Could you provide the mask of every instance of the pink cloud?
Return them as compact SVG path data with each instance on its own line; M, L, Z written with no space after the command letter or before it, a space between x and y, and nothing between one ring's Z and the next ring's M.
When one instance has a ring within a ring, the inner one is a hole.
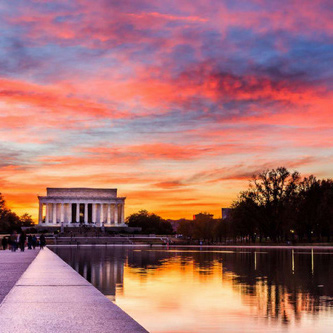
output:
M56 186L61 183L71 186L118 186L128 194L130 209L148 208L169 216L180 214L193 215L191 211L206 206L219 211L218 200L227 205L247 183L247 179L256 171L280 165L329 176L332 124L332 99L327 72L319 64L328 47L328 37L332 35L333 28L329 10L325 10L325 1L283 1L277 5L271 2L253 1L242 7L236 2L229 6L223 1L188 0L167 2L163 1L58 1L52 12L43 0L25 3L9 11L8 17L2 23L6 32L5 49L10 50L1 67L0 86L0 129L2 149L0 169L1 184L10 205L21 211L26 207L36 214L36 193L44 191L46 186ZM316 51L317 58L311 58L311 69L301 56Z

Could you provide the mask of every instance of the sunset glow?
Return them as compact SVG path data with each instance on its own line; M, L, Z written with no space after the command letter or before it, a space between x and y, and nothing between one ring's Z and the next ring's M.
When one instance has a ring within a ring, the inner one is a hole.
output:
M175 1L147 0L110 1L106 0L79 0L67 1L22 0L0 2L0 187L9 207L20 215L28 211L36 220L38 212L37 194L44 195L46 187L83 187L118 188L119 196L126 196L126 215L145 208L167 218L189 218L203 210L221 217L221 207L227 207L248 184L248 180L254 172L280 166L299 171L304 175L313 174L320 178L332 177L333 150L332 81L333 35L332 2L327 0L236 1L222 0L179 0Z

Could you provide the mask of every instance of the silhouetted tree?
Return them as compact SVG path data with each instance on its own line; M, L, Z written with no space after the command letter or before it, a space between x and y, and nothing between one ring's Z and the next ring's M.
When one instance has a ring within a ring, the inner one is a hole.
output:
M297 232L301 238L306 237L308 241L312 242L312 237L320 238L326 235L329 239L332 231L333 217L333 184L332 180L318 180L312 175L306 178L300 183L300 190L297 199L297 209L298 213L296 223L296 228Z
M5 200L2 194L0 192L0 232L10 232L15 229L16 230L20 230L21 228L22 223L21 219L17 216L17 214L13 212L8 208L6 206ZM31 219L31 216L27 214L24 214L25 218L29 216ZM32 218L31 221L33 223Z
M20 218L21 226L24 227L29 227L34 225L34 223L31 215L27 213L23 214Z
M254 176L250 183L249 189L241 193L237 201L233 203L231 216L233 232L238 236L252 237L255 241L255 235L270 237L271 240L277 241L294 239L295 233L301 241L306 236L308 241L312 241L313 235L319 240L325 236L329 241L333 228L333 184L332 180L318 180L312 175L301 180L298 172L290 173L284 166L276 169L266 170Z
M129 227L141 227L143 233L166 234L173 234L173 231L171 223L162 219L161 217L153 213L149 213L149 212L145 210L141 210L137 213L134 213L127 217L126 222Z
M193 238L197 239L201 239L209 241L213 241L215 237L214 230L215 232L217 222L214 220L212 215L206 212L200 212L202 213L196 215L196 219L193 222L194 226L193 227Z
M177 233L183 235L183 237L192 239L193 237L193 229L194 225L192 221L185 220L181 220L179 224L177 229Z
M260 231L261 232L269 236L274 241L280 240L284 235L286 230L284 222L286 222L285 217L286 208L292 201L292 199L296 193L300 177L298 172L290 173L285 167L279 167L278 169L266 170L254 176L250 183L250 187L248 191L242 193L239 203L240 204L248 203L252 201L253 205L257 206L256 212Z
M213 219L212 215L208 213L201 213L197 214L195 220L191 221L187 221L185 220L180 222L176 232L180 234L187 238L198 240L210 241L221 240L223 235L222 231L222 227L220 227L220 220Z
M319 214L319 219L318 219L321 226L321 230L323 234L327 236L327 241L330 242L330 239L333 232L333 181L331 180L325 180L321 182L321 186L323 190L321 201L319 205L319 209L318 216Z
M225 243L229 237L233 237L234 235L234 231L232 226L232 222L230 217L229 217L225 219L218 219L215 224L214 229L214 234L217 241L221 242L224 240Z
M262 209L252 198L253 197L248 197L246 193L243 193L240 197L240 199L232 205L231 217L233 225L234 236L238 236L243 237L249 236L254 243L257 234L261 234L261 229L264 222L261 217L261 213Z

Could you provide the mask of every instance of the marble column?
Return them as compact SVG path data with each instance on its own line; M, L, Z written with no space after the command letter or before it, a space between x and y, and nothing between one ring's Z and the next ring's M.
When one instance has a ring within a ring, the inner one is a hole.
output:
M71 222L72 216L72 204L70 203L68 203L67 216L67 223L71 223L72 221Z
M118 225L118 204L116 204L114 205L115 211L115 225Z
M64 222L64 203L61 203L60 218L60 223Z
M41 202L39 202L39 219L38 223L41 224L43 221L43 203Z
M85 206L84 213L84 223L87 224L88 224L88 205L87 203L83 204L85 205L84 208Z
M93 224L96 224L96 216L97 214L96 215L97 207L97 206L94 202L92 205L92 220Z
M103 208L103 204L100 204L100 226L102 226L102 224L104 221L104 215Z
M57 210L56 212L57 204L55 203L53 203L53 214L52 223L55 224L57 223Z
M114 217L114 205L112 204L110 204L110 208L111 218L111 222L110 220L111 225L114 225L115 224Z
M121 209L122 213L121 211L122 219L121 217L121 222L123 225L125 221L124 208L124 202L121 207Z
M119 204L118 205L118 224L121 224L122 218L122 210L121 206L123 205Z
M78 203L76 203L76 222L79 223L80 221L80 204Z
M47 203L45 204L46 208L45 223L48 224L49 222L49 204Z
M110 225L111 223L111 206L109 203L107 206L107 224Z

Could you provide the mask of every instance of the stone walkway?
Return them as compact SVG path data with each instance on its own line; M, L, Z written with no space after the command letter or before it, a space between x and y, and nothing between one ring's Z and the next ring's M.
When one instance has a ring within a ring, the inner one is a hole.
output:
M23 332L55 332L59 333L66 332L97 332L101 333L112 332L146 332L146 330L116 305L109 301L105 296L49 249L44 248L17 282L0 306L0 317L1 333Z
M0 304L5 297L13 287L18 280L27 268L35 258L39 250L26 250L22 252L19 250L15 252L12 252L8 250L0 251Z

